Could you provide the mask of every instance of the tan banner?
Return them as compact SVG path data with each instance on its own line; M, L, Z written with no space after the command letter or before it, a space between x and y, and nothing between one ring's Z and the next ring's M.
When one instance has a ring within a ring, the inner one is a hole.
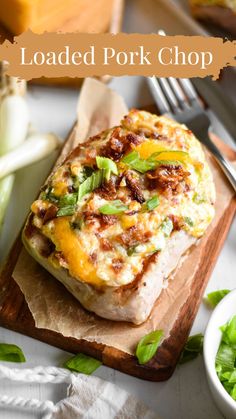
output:
M177 77L201 77L212 76L215 81L218 77L222 68L236 65L236 41L225 41L220 38L193 36L162 36L154 34L88 34L74 33L70 34L46 33L39 35L29 31L17 37L13 44L6 40L0 47L0 59L9 62L8 75L17 76L28 80L41 77L71 77L100 76L108 74L113 76L130 75L142 75L146 76L155 75L162 77L172 76Z

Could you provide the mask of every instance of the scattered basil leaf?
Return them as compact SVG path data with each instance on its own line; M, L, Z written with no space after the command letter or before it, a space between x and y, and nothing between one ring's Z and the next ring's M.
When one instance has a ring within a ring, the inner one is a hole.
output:
M69 193L71 194L67 194L60 197L59 204L60 207L71 206L75 205L77 201L78 194L76 193Z
M180 365L188 362L196 358L199 354L200 353L202 353L203 343L203 339L204 339L203 335L200 333L189 337L181 354L179 361Z
M98 360L94 358L88 356L82 353L79 353L65 362L64 367L72 371L74 371L89 375L91 374L98 368L103 364Z
M66 216L70 216L74 214L76 209L76 206L74 205L69 205L71 206L66 206L61 208L57 211L57 215L55 216L59 217Z
M155 354L160 344L161 339L163 335L163 331L161 330L157 330L148 334L141 339L138 344L136 350L136 355L138 359L139 364L146 364Z
M17 346L13 344L0 343L0 359L1 361L14 362L25 362L26 360L24 355L21 349Z
M148 200L146 202L146 206L149 211L153 210L154 209L158 206L160 202L158 196L156 195L154 196Z
M214 308L215 308L220 301L231 291L227 289L222 289L224 290L220 290L209 293L207 295L204 299L204 301L209 307Z
M166 237L170 236L171 233L173 229L173 223L170 218L167 217L162 223L161 225L161 229Z
M104 205L99 208L99 212L103 214L108 215L118 214L123 212L127 210L128 208L127 206L123 204L123 202L119 200L114 200L116 201L112 201L109 203Z
M86 194L91 192L97 188L100 187L104 179L105 175L104 170L100 170L96 171L83 182L79 185L78 194L78 201L80 201Z

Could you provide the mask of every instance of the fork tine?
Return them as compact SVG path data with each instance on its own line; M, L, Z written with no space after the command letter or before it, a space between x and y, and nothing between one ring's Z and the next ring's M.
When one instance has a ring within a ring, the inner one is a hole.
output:
M170 107L167 101L157 80L155 76L153 76L147 78L149 85L150 88L158 106L159 110L161 114L170 113Z
M165 78L160 78L157 80L160 86L170 105L173 112L175 113L179 111L179 105L174 92L169 83L169 80Z
M185 78L181 78L183 79L179 79L179 81L185 93L187 98L192 106L195 102L199 107L199 104L202 108L202 104L195 89L195 88L190 80Z

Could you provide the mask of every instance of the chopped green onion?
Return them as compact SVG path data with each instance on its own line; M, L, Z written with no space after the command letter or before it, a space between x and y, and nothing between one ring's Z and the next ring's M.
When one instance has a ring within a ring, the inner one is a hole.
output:
M163 331L161 330L157 330L148 334L141 339L138 344L136 350L136 355L138 359L139 364L146 364L155 354L160 344L161 339L163 335Z
M190 226L190 227L194 226L194 224L193 220L189 217L184 217L184 222Z
M65 362L64 367L72 371L74 371L89 375L91 374L98 368L103 364L98 360L88 356L82 353L80 353L75 356L71 358L67 361Z
M77 203L77 199L78 195L77 193L69 193L71 194L67 194L60 197L59 201L59 205L60 207L71 206L75 205Z
M173 224L170 218L166 218L161 225L161 229L166 237L170 236L171 233L173 229Z
M221 328L221 329L223 332L222 340L226 343L232 345L234 345L236 350L236 316L234 316L227 324L222 327Z
M99 169L103 169L105 172L105 177L108 182L110 178L110 176L111 173L118 175L118 170L116 164L113 160L110 159L105 157L97 156L96 159L97 166Z
M124 157L123 156L122 162L126 164L131 164L136 161L140 159L140 156L138 152L136 151L134 151L130 153Z
M181 364L188 362L194 359L198 356L198 354L202 352L203 344L203 342L204 336L200 333L189 337L181 354L179 362Z
M154 209L158 206L160 201L159 200L158 196L156 195L154 196L148 200L146 202L146 206L149 211L153 210Z
M86 194L91 192L97 188L100 187L104 179L104 174L105 176L104 170L100 170L96 171L90 176L82 183L79 185L78 194L78 201L80 201Z
M222 289L224 290L220 290L209 293L207 295L204 299L204 301L206 304L212 308L215 308L218 303L231 291L227 289Z
M150 170L151 170L155 169L156 165L157 165L155 161L150 161L147 159L145 160L140 158L140 156L138 152L137 151L133 151L123 158L122 161L124 163L131 167L133 169L141 173L144 173Z
M69 205L71 206L67 206L60 208L57 212L57 217L66 216L70 216L74 214L76 209L76 206L74 205Z
M230 393L231 397L236 401L236 384L235 384L231 392Z
M229 345L222 342L223 343L221 343L216 356L216 363L220 365L224 371L229 370L233 370L236 356L234 349L229 346Z
M0 359L1 361L16 362L25 362L26 360L24 355L21 349L17 346L13 344L0 343Z
M127 206L122 203L123 202L119 200L115 200L108 204L106 204L102 206L99 208L99 212L106 215L118 214L123 212L127 210L128 208Z

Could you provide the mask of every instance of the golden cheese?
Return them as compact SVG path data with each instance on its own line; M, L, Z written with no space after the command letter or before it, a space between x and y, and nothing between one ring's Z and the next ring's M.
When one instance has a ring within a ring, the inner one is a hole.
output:
M53 241L56 247L57 251L62 252L68 264L70 273L72 277L79 278L88 283L97 285L101 285L102 281L97 277L96 270L95 268L89 260L88 254L84 251L78 238L74 231L71 228L67 217L61 217L63 218L58 218L53 221L53 233L49 233L47 229L44 229L45 235L49 236L49 239L53 237Z

